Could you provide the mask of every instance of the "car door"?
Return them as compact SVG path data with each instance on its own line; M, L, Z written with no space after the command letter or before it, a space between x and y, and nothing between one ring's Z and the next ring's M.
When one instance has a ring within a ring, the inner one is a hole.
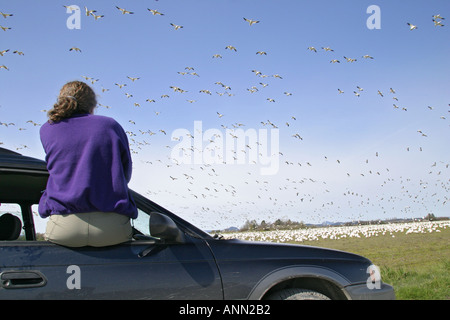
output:
M100 248L87 247L81 248L69 248L42 241L15 241L0 243L0 299L223 299L221 283L217 268L209 250L202 240L187 236L183 244L160 244L150 240L140 240L115 246Z
M5 203L16 203L15 215L21 217L26 240L10 240L0 241L0 299L223 299L221 280L214 258L205 240L187 227L182 230L185 234L182 241L159 241L144 237L140 239L114 246L99 248L88 247L78 248L70 248L43 241L37 241L35 226L46 221L33 212L32 206L37 204L42 192L45 188L48 174L45 170L45 163L39 163L33 166L29 164L23 168L9 167L0 169L0 211L6 210ZM136 223L142 233L149 229L149 212L157 210L165 210L143 197L135 193L133 195L140 210L140 223Z

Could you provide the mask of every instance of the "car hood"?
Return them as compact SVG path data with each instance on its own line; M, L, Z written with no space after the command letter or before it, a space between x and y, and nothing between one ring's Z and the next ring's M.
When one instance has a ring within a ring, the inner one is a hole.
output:
M261 255L265 257L269 254L273 258L291 258L312 259L343 260L356 261L364 263L370 262L370 260L362 256L352 253L344 251L314 246L284 243L267 242L249 241L237 239L231 239L225 240L221 239L220 241L228 244L233 251L239 250L241 253L245 253L245 257L249 258L253 257L256 258Z
M234 267L245 265L249 273L253 276L262 276L281 269L303 266L324 270L331 270L347 280L347 284L365 282L368 276L367 271L372 262L368 259L359 255L343 251L306 245L286 244L282 243L262 242L256 242L233 239L227 240L217 240L209 241L210 245L220 269L226 271L233 272Z

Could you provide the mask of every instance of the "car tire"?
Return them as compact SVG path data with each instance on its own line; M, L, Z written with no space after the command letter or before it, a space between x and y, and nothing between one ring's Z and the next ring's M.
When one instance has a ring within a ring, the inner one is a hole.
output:
M315 291L295 288L288 288L290 289L285 289L272 293L265 299L270 300L330 300L330 298L320 293Z

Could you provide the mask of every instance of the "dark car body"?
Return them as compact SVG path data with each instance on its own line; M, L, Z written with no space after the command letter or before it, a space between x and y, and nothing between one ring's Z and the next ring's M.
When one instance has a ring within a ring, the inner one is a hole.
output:
M46 185L48 174L44 161L24 156L9 150L0 148L0 203L16 204L20 207L19 222L24 232L24 240L12 239L7 229L1 232L5 238L0 240L0 299L212 299L216 300L245 299L255 300L267 298L276 292L290 288L295 288L318 292L331 299L395 299L393 288L377 279L371 279L369 272L372 263L366 258L345 252L309 246L230 240L214 237L196 227L136 192L131 191L139 210L140 217L148 218L149 230L137 230L133 240L122 244L100 248L89 247L71 248L36 239L35 219L40 219L31 207L37 204Z

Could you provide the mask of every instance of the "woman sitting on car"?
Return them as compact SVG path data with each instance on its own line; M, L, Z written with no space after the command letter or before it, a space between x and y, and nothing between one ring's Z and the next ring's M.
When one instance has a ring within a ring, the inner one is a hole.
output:
M40 128L40 137L45 153L49 177L46 188L39 202L39 213L42 218L48 218L45 237L49 241L69 247L95 246L96 247L112 245L131 240L132 230L130 219L137 218L137 208L129 192L128 185L132 172L132 163L127 136L120 124L111 118L92 114L97 104L95 92L86 83L79 81L71 81L62 87L57 101L48 113L49 120Z

